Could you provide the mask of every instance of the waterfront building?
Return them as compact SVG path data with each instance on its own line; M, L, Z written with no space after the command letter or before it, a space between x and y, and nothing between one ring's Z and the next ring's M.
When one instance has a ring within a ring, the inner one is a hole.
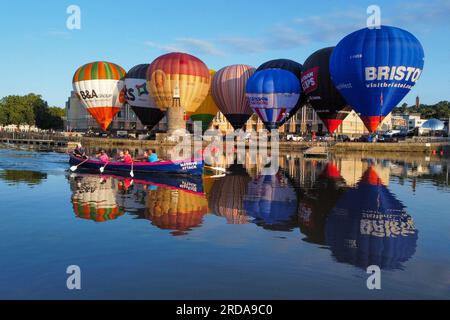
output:
M314 110L309 106L304 106L289 120L278 129L281 134L292 134L301 135L310 134L313 132L320 134L326 133L327 129ZM79 101L73 90L66 103L65 113L65 130L70 131L79 131L81 132L91 130L98 131L98 125L85 108ZM146 128L142 125L129 105L126 104L114 119L110 127L111 131L145 132ZM336 131L335 134L357 137L369 133L367 129L357 113L351 110ZM234 130L223 114L219 111L211 123L211 127L222 132L224 135ZM256 114L253 114L243 128L246 131L254 130L258 132L264 129L263 123ZM387 131L395 127L394 123L399 121L399 117L393 118L390 113L383 121L380 127L380 131ZM163 132L167 130L167 120L165 116L154 129L154 131ZM188 126L193 124L188 120Z
M0 125L0 131L14 132L19 131L34 132L38 132L39 130L40 129L33 125L32 126L28 125L18 125L20 126L14 125L8 125L6 126Z
M313 131L320 134L327 132L327 129L314 110L309 106L304 106L289 120L284 125L279 128L279 132L283 134L294 134L298 135L311 134ZM367 129L358 114L352 110L348 114L336 131L335 134L354 136L359 136L370 133ZM223 134L233 131L232 126L227 122L225 117L219 112L213 121L212 126L216 129L221 130ZM253 130L258 131L262 130L264 126L262 122L255 113L253 114L244 126L245 131ZM390 113L383 121L380 127L380 131L387 131L392 129L392 117Z

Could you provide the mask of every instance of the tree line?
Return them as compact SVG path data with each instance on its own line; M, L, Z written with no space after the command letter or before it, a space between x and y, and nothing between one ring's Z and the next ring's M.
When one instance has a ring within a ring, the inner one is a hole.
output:
M21 125L35 126L41 129L47 129L60 130L64 128L63 119L65 111L61 108L52 106L51 108L46 101L42 99L41 95L31 93L26 95L11 95L4 97L0 100L0 125L6 126L11 125L15 125L18 127Z
M394 113L407 114L416 113L420 114L422 118L427 119L433 118L442 119L450 119L450 101L441 101L437 103L432 105L424 104L409 106L405 103L398 107L394 108Z

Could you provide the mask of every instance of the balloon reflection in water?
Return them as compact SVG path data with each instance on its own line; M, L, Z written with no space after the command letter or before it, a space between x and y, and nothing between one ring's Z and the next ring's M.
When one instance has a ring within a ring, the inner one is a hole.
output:
M326 242L330 247L335 258L340 262L345 262L360 267L365 268L370 265L376 265L384 269L403 269L402 263L406 262L415 253L418 236L412 217L407 214L403 205L382 183L373 167L369 167L356 187L346 192L331 212L326 223Z
M228 169L230 173L225 176L225 177L215 180L210 192L209 199L210 206L215 214L219 216L225 217L229 224L244 224L248 222L248 219L245 213L243 202L245 194L247 193L248 185L251 179L244 167L241 165L234 164Z
M298 209L298 219L300 231L303 234L307 236L303 241L324 245L325 243L325 228L326 220L328 215L344 192L346 191L344 178L343 180L338 169L333 163L328 163L314 184L313 188L306 191L299 204Z
M117 187L118 191L116 195L117 203L128 213L135 214L139 214L145 211L145 202L147 185L137 182L130 178L114 177L117 181Z
M116 195L117 191L114 183L114 179L110 177L106 178L102 178L97 175L77 176L70 178L70 183L73 194L71 198L75 215L79 218L91 220L98 222L104 222L109 220L113 220L124 214L124 209L117 204Z
M292 185L286 177L280 172L274 175L262 175L248 183L248 191L244 198L244 206L246 214L254 218L253 222L258 225L266 229L285 231L290 231L297 226L293 218L297 211L297 195Z
M175 230L171 234L175 236L184 235L193 228L202 225L203 217L208 211L208 203L205 195L201 195L192 192L170 188L156 187L152 190L148 190L146 201L146 205L145 218L151 221L153 225L163 229Z

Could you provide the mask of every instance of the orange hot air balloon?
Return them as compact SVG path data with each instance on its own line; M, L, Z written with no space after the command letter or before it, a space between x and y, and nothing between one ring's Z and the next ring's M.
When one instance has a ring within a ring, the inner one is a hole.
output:
M212 95L218 106L220 111L224 114L227 119L236 130L241 128L254 112L251 110L248 99L246 96L246 84L248 79L252 76L255 71L253 67L246 65L238 64L240 65L233 65L222 68L215 74L212 85Z
M208 203L205 195L200 195L187 191L170 189L170 188L159 187L155 190L149 190L146 200L146 208L145 217L150 220L152 224L162 229L175 230L171 233L175 236L180 235L184 235L193 228L202 225L203 216L208 212Z
M124 85L124 78L126 74L125 70L117 64L102 61L98 61L83 65L76 71L73 80L73 88L81 102L85 106L87 110L99 124L102 130L106 131L115 115L119 112L125 101L125 97L123 89Z
M150 65L147 72L147 88L160 110L165 111L172 106L173 98L180 98L180 104L184 109L188 116L189 116L198 109L208 94L211 83L211 79L209 71L206 65L199 59L191 55L184 53L169 53L156 58Z
M202 125L202 130L205 131L207 130L211 122L216 115L219 111L218 107L212 96L212 87L211 85L207 96L200 106L191 116L191 121L200 121ZM210 70L211 82L212 83L214 76L216 72L214 70Z

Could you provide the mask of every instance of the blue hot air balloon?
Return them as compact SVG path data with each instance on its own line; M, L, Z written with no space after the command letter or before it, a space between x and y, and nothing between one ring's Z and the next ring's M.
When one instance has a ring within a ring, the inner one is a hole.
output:
M268 130L278 128L289 113L296 105L300 96L300 83L298 79L292 72L281 69L265 69L255 73L248 79L246 87L246 94L249 100L250 105L254 112L258 115L265 125Z
M259 66L256 70L256 72L267 69L282 69L294 73L301 82L301 76L303 69L302 64L292 60L288 59L275 59L266 62ZM304 92L300 92L300 97L297 103L284 120L285 122L292 118L301 107L306 104L307 97L304 94Z
M360 114L363 121L370 132L374 132L380 123L404 97L415 84L421 75L424 63L424 52L422 46L415 36L404 30L394 27L382 26L378 29L370 29L366 28L352 33L343 38L334 49L330 59L330 72L335 85L347 102Z

